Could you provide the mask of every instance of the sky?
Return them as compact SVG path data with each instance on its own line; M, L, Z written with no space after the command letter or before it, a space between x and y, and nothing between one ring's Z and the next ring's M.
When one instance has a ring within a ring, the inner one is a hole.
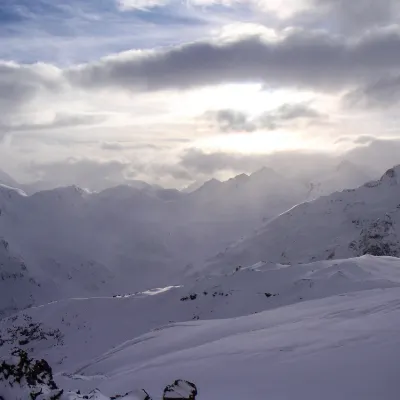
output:
M44 180L62 184L74 183L88 186L100 180L116 183L142 180L168 187L182 187L194 181L252 171L269 163L292 160L300 164L315 159L315 165L342 154L351 154L356 161L386 163L384 152L400 149L399 113L400 93L400 0L68 0L2 0L0 7L0 167L21 182Z

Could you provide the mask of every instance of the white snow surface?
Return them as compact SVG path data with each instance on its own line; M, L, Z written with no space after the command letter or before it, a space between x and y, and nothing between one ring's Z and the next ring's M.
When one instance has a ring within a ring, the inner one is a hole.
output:
M0 355L6 355L22 339L26 338L19 328L40 324L41 335L20 346L30 351L31 356L47 359L55 370L58 386L71 390L79 389L86 393L96 388L108 396L143 388L152 394L160 393L165 386L176 379L185 379L196 383L199 390L199 399L220 398L238 399L247 398L302 399L319 400L322 392L325 399L394 399L398 394L397 364L400 356L398 330L400 326L400 260L396 258L366 256L355 259L326 261L300 265L283 265L260 262L230 273L205 277L183 287L172 287L120 297L63 300L27 310L0 321L0 336L5 343L0 348Z
M199 399L287 399L314 400L359 399L374 400L382 398L386 400L397 399L400 387L398 372L400 352L400 339L398 333L400 326L400 288L348 294L294 305L250 316L224 320L191 322L173 325L166 329L152 332L130 341L94 360L78 372L86 377L97 376L96 383L106 395L135 385L148 387L151 392L157 393L160 386L181 375L197 384L199 391ZM73 380L69 383L73 386L78 382Z

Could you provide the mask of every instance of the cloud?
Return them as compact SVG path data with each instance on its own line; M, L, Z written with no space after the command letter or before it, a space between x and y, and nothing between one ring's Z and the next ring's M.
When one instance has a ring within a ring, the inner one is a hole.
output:
M327 120L326 116L313 108L307 103L284 104L277 108L264 113L258 116L253 117L246 113L238 110L226 109L215 111L209 111L205 113L204 117L208 120L215 122L219 130L224 133L251 132L264 129L271 130L275 130L301 120L306 122Z
M396 74L382 77L355 89L351 91L345 96L344 101L345 106L355 106L367 108L384 108L396 106L400 100L400 75Z
M367 175L379 177L384 171L400 163L400 139L378 139L362 135L353 138L353 142L356 146L341 154L336 154L319 151L281 151L269 154L247 154L218 151L209 153L197 148L189 149L181 155L181 159L178 165L188 171L194 179L203 179L212 176L217 176L223 172L229 172L233 174L244 173L251 173L263 167L271 168L288 178L293 177L299 179L314 177L316 181L325 179L325 177L345 159L361 167ZM306 179L304 183L310 183Z
M52 94L57 94L61 93L64 83L61 70L54 66L40 63L29 65L23 65L11 62L0 61L0 108L1 112L0 119L0 139L6 134L11 126L15 125L24 120L24 116L29 110L31 106L35 106L38 99L47 97Z
M375 138L367 142L360 146L348 151L344 156L346 158L360 165L362 165L366 168L373 168L381 173L387 169L400 164L400 139L382 139L380 140Z
M263 167L269 167L274 168L278 171L285 171L289 174L295 173L298 168L307 169L315 169L330 162L330 156L322 152L284 151L268 154L248 154L228 152L221 151L208 153L200 149L193 148L186 151L181 157L179 165L186 169L194 175L204 175L209 176L222 171L229 171L237 173L246 172L253 172Z
M215 122L221 132L229 133L244 132L254 132L257 128L256 124L250 121L249 116L244 112L236 110L228 109L223 109L216 111L210 111L206 112L204 116L206 120L211 120Z
M133 9L142 10L148 10L155 7L165 6L168 2L168 0L117 0L117 3L120 9L124 11Z
M322 91L339 91L368 84L386 75L395 76L396 71L400 71L400 31L393 29L374 31L356 40L351 40L318 32L311 32L295 29L273 41L265 39L262 35L243 36L230 41L204 41L152 50L132 51L122 53L94 62L68 68L63 70L49 64L23 65L12 63L0 63L0 105L8 111L14 112L41 96L60 95L71 87L89 93L97 89L142 92L186 89L235 82L261 82L272 88L308 89Z
M337 30L347 32L355 32L382 26L389 25L398 21L398 17L400 13L400 6L398 0L358 0L354 1L342 0L314 0L315 7L314 11L316 18L330 21L330 27Z
M348 149L357 145L368 147L377 135L384 137L398 134L396 114L400 92L400 34L398 0L319 0L284 2L280 0L119 0L102 2L73 0L66 5L60 0L40 0L32 3L24 1L20 10L8 1L14 12L11 22L5 20L0 9L0 57L27 62L0 62L0 142L10 130L20 133L7 136L8 149L15 165L36 159L31 172L45 178L86 185L91 179L100 187L103 183L95 168L110 181L123 182L129 172L151 180L165 177L170 182L214 174L220 171L250 172L273 160L292 168L297 159L293 153L279 156L231 153L223 148L257 151L263 149L303 147L308 143L316 148L328 148L338 135L353 138L335 148ZM259 146L258 134L211 137L216 133L241 133L282 129L281 135L259 135L265 145ZM207 146L223 149L213 154L195 148L179 155L186 142L188 146ZM218 131L194 119L203 113ZM345 106L338 111L338 103L346 92ZM113 158L117 165L108 165L102 157ZM318 165L324 162L319 158L309 157ZM304 165L306 158L303 154L298 163ZM254 6L263 12L254 13ZM76 129L91 126L95 129Z
M292 123L299 120L306 121L322 121L328 119L325 115L314 109L308 104L284 104L278 108L274 110L268 112L259 117L259 126L271 130L277 129L284 126L288 123Z
M129 149L133 149L137 150L142 149L148 149L157 150L165 148L166 146L161 145L157 145L149 143L143 143L121 142L109 141L105 141L100 143L100 148L104 150L111 151L121 151Z
M265 40L262 35L249 36L226 42L204 41L155 50L127 52L92 63L69 69L66 74L71 83L79 87L88 89L117 88L135 91L150 91L174 89L185 89L202 86L234 82L260 82L276 87L302 88L337 91L349 86L364 82L383 74L399 69L400 57L400 33L397 29L375 31L363 36L358 40L347 40L343 37L332 36L321 32L313 32L295 29L275 41Z
M274 13L281 18L286 18L304 9L311 4L311 0L298 0L290 2L283 2L280 0L185 0L181 2L188 7L211 7L217 5L228 7L248 7L259 12L261 11ZM118 6L123 10L149 10L156 7L168 6L178 2L175 0L117 0Z
M34 174L36 178L49 183L55 186L65 186L74 184L83 187L87 187L94 190L101 190L105 188L125 182L125 174L130 165L129 163L118 160L105 161L93 159L77 158L72 157L67 159L51 162L31 162L26 168L30 174Z
M206 153L199 149L190 149L181 157L180 165L189 170L195 173L210 175L222 170L234 171L255 170L260 166L262 166L262 161L263 157L252 155L247 155L223 152Z
M124 144L120 142L110 142L106 141L101 143L100 146L102 149L107 150L117 151L122 150L125 148Z
M56 113L51 120L45 122L31 123L27 123L16 121L17 122L12 121L8 124L0 124L0 131L12 132L21 131L49 130L53 130L61 128L67 128L91 125L95 125L106 120L106 116L101 115L97 114L76 114Z
M54 66L46 64L40 64L26 65L10 62L0 61L0 106L3 112L16 112L23 106L32 101L40 95L44 95L50 92L55 92L61 89L63 82L61 70Z
M366 135L362 135L357 137L353 140L354 143L359 144L369 144L374 141L376 140L376 138L372 136Z
M368 135L360 135L358 136L343 136L338 138L334 143L335 144L348 143L360 145L365 145L375 141L376 137Z

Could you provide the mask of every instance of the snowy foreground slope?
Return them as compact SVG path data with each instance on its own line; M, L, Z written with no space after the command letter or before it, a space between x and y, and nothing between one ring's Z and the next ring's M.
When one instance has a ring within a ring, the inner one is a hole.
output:
M346 400L398 399L399 389L398 368L400 356L400 288L370 290L340 295L296 304L252 315L231 319L186 322L172 324L127 341L96 358L89 360L78 368L72 368L69 373L55 374L55 380L59 386L67 390L80 390L87 393L95 387L108 396L145 387L149 393L160 393L163 387L180 376L195 382L199 390L198 399L227 399L232 400L253 399ZM12 396L6 399L15 400Z
M307 263L317 260L340 259L370 254L380 256L400 256L400 166L387 171L379 181L370 182L358 188L335 193L325 197L321 197L314 201L303 203L280 215L268 222L254 234L246 237L228 248L209 261L206 266L199 266L201 273L208 272L229 270L241 265L248 265L261 260L280 263Z
M248 398L263 398L269 392L273 399L289 399L296 394L299 399L317 399L323 389L324 399L384 398L390 400L399 384L395 376L395 364L400 358L398 331L400 327L400 260L396 258L365 256L357 259L336 260L289 266L260 263L223 275L206 277L183 287L173 287L122 297L65 300L30 309L0 321L0 356L9 355L13 347L24 348L31 356L47 359L56 373L56 380L60 387L87 392L98 387L107 395L143 388L157 394L173 380L180 378L195 382L199 389L200 399L221 398L237 399ZM372 387L365 387L366 379Z
M199 399L223 399L236 400L249 399L350 400L398 399L400 384L398 377L398 369L400 357L400 288L347 294L298 304L250 316L233 319L212 321L196 321L172 325L167 328L152 332L127 342L96 359L77 371L78 376L60 379L65 386L88 388L94 385L107 394L129 390L133 387L146 387L150 392L158 393L163 384L182 375L196 383L199 389Z

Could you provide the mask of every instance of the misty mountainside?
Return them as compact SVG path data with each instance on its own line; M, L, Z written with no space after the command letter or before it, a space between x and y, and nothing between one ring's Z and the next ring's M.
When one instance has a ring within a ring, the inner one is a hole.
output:
M387 171L380 180L367 183L356 189L349 189L300 204L269 221L255 233L237 242L209 261L206 267L207 271L229 270L241 265L249 265L259 260L278 263L308 263L316 260L339 259L371 254L378 256L400 256L400 166Z
M306 181L302 181L308 183L310 189L309 196L309 200L317 198L321 196L328 195L336 191L341 191L345 189L349 189L358 187L361 185L378 177L372 172L363 167L362 167L347 160L343 160L336 165L336 166L322 174L311 176Z
M398 380L395 373L399 355L400 285L400 259L388 257L364 256L356 259L323 261L304 265L280 265L260 262L226 274L204 277L183 287L169 287L137 294L110 298L69 299L31 308L0 321L0 357L8 357L17 346L34 358L47 360L53 369L55 382L65 390L98 393L108 396L127 393L134 389L146 388L150 393L160 393L163 387L179 377L195 382L199 390L199 399L216 398L242 399L244 395L262 399L266 392L276 397L308 399L320 399L321 390L328 388L326 399L376 398L395 399L398 393ZM366 388L365 381L373 378L374 386Z
M193 265L201 264L209 257L249 234L266 221L305 200L309 195L309 186L284 176L266 167L250 175L243 174L224 182L212 180L191 193L183 193L173 189L165 189L140 182L130 186L117 186L96 193L74 186L56 188L27 195L23 190L0 184L0 240L7 244L0 249L0 272L4 278L0 283L4 288L4 300L0 306L0 315L35 304L70 297L108 295L118 292L133 292L181 282L183 276L191 273ZM26 289L21 295L15 293L20 281Z

